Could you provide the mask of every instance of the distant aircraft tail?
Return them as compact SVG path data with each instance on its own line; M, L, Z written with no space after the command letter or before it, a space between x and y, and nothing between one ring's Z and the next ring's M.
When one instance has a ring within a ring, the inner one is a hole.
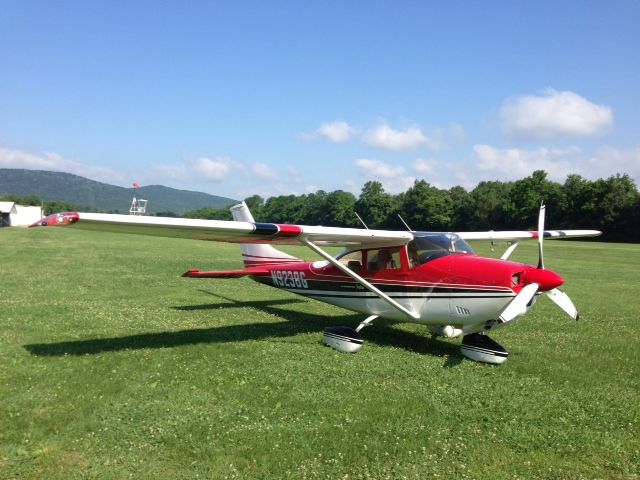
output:
M245 267L249 268L274 264L291 263L301 262L302 260L281 251L267 244L241 243L241 250ZM244 201L230 208L234 221L238 221L256 223L246 203Z

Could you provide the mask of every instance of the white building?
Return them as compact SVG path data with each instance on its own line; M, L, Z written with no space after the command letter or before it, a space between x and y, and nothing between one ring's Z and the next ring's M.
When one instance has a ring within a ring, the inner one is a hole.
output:
M24 206L18 205L13 202L0 202L0 227L11 226L28 226L40 220L43 216L43 211L41 206Z

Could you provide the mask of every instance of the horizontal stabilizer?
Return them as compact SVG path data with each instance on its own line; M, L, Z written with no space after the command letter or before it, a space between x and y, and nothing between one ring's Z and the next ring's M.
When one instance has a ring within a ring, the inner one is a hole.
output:
M249 275L262 276L266 276L270 274L268 270L260 268L248 268L250 269L218 271L202 271L195 269L191 269L184 273L181 277L196 278L237 278Z

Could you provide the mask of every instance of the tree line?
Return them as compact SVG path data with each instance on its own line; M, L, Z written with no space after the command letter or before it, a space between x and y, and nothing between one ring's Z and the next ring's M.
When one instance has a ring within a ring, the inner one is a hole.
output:
M370 181L365 183L358 197L349 192L338 190L332 192L318 191L312 194L275 196L265 199L257 195L245 199L256 221L349 227L363 227L354 213L359 215L368 227L374 229L407 229L400 217L414 230L449 231L520 230L536 229L540 202L546 203L546 229L598 229L604 232L603 239L613 241L640 242L640 195L633 180L627 175L616 175L605 179L589 180L577 175L569 175L563 184L549 180L545 171L539 170L527 177L513 182L481 181L471 192L458 185L449 189L440 189L423 180L418 180L405 192L394 195L386 192L379 181ZM204 208L185 213L185 218L232 219L229 210Z
M610 241L640 242L640 195L634 182L628 175L616 175L605 179L589 180L577 175L569 175L563 184L549 180L545 171L539 169L527 177L513 182L483 181L470 191L458 186L447 189L440 189L423 180L417 180L407 191L397 194L386 193L380 181L370 181L365 183L358 197L349 192L339 190L328 192L321 190L310 194L273 196L267 199L255 195L245 199L256 220L266 222L348 227L363 227L357 217L356 212L368 227L374 229L407 229L402 220L414 230L449 231L468 231L536 229L539 206L542 200L546 205L546 227L550 229L598 229L604 232L603 239ZM218 209L206 207L184 213L184 218L231 220L231 214L227 208ZM77 210L75 206L62 202L45 202L45 214L67 210ZM41 205L40 199L28 197L29 204ZM158 216L180 216L170 212L159 212ZM13 196L12 201L23 200Z

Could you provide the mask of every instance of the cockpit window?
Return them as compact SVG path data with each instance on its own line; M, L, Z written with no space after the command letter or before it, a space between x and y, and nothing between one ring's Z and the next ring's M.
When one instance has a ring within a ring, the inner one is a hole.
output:
M386 248L374 249L364 251L360 250L354 251L346 251L337 257L337 260L354 272L359 272L363 270L363 255L366 255L366 269L370 272L375 272L383 270L399 270L402 266L400 251L400 247L384 247Z
M407 245L410 267L412 268L444 256L455 254L474 253L470 245L457 235L452 233L424 233L416 232L414 239Z
M367 267L369 271L386 270L395 270L401 268L400 252L398 248L383 248L376 250L369 250L367 256Z
M355 272L360 272L362 269L362 257L363 251L354 251L352 252L348 252L338 257L338 259L342 264L346 266L350 269Z

